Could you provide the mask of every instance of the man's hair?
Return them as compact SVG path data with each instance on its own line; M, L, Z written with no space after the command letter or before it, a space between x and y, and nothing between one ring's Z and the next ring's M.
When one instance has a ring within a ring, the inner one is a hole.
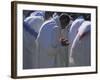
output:
M63 29L69 24L70 20L70 16L68 14L64 13L61 14L59 19L60 19L62 29Z
M51 18L53 17L51 16L55 13L53 12L48 11L46 12L45 13L45 20L47 20Z

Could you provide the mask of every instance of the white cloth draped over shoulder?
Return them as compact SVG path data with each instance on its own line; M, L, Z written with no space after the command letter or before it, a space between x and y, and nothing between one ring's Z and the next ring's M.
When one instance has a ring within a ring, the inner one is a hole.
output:
M37 37L39 29L43 23L44 21L44 15L45 13L40 11L36 11L32 13L31 14L31 15L25 18L24 22L23 25L24 23L23 30L23 67L24 69L28 69L35 68L35 67L34 64L35 66L35 62L36 48L36 42L35 41Z
M58 62L60 62L61 66L68 67L68 61L69 63L68 59L69 60L68 56L69 58L69 45L65 46L63 46L61 45L60 49L61 47L60 51L61 49L60 58L59 56L60 61ZM73 22L73 20L70 20L69 24L65 27L67 28L61 30L61 38L63 38L67 40L69 41L67 42L71 42L69 40L69 29L71 26ZM61 63L62 63L63 64L61 64Z
M84 21L80 27L79 26L78 32L72 44L70 52L69 66L90 66L91 65L91 61L90 63L91 59L90 61L91 57L91 51L90 53L91 49L91 22L89 21Z
M59 66L60 65L57 65L61 63L58 63L57 58L57 56L60 52L59 45L60 47L60 41L59 43L60 36L61 26L60 28L59 16L56 15L55 17L51 18L51 19L44 22L40 29L39 34L37 38L37 53L36 60L37 58L36 63L36 67L39 68L46 68L55 67Z
M74 20L69 30L69 34L68 38L70 42L70 46L72 44L75 37L77 35L78 29L83 22L84 22L84 18L81 16L80 16Z
M31 13L29 17L28 17L23 21L26 23L33 29L38 33L40 28L44 21L45 12L40 11L36 11L36 12Z

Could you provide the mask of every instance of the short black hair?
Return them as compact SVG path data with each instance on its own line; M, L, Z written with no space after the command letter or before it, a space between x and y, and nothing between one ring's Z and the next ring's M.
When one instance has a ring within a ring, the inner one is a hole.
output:
M47 20L51 18L53 17L51 16L55 13L53 12L47 11L45 14L45 20Z
M63 29L69 24L70 20L70 16L68 14L64 13L63 12L60 16L60 19L59 17L61 24L61 28Z

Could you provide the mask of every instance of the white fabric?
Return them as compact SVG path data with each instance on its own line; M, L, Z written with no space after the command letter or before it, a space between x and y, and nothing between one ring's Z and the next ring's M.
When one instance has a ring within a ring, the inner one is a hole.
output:
M76 20L75 18L75 22L74 20L69 30L69 35L68 38L69 36L70 45L71 45L78 31L78 29L83 22L84 22L84 18L80 16L80 18L79 16Z
M79 26L78 32L72 44L70 52L69 61L69 66L89 66L90 64L90 58L91 56L90 51L91 47L90 49L91 43L90 39L91 41L90 29L91 31L91 22L89 21L84 21L80 27ZM84 35L83 37L81 36Z
M30 35L24 28L23 31L23 68L25 69L29 69L34 68L34 59L36 47L35 40L34 36Z
M30 14L32 15L29 16L40 16L45 17L45 11L36 11Z
M59 26L57 26L57 21L56 21L58 17L54 18L53 18L45 22L44 23L41 28L39 32L39 34L37 38L37 49L38 47L37 51L37 55L36 59L37 59L36 63L36 67L40 68L44 68L55 67L62 65L61 64L60 62L62 61L58 61L58 57L59 59L61 55L59 55L60 51L60 46L61 46L59 41L60 37L60 30L61 30Z
M68 46L64 46L60 45L59 48L59 53L58 51L59 55L57 55L56 60L57 66L61 67L65 67L68 66ZM69 26L73 23L72 22L71 20L69 24L68 25L68 26L67 25L65 29L61 29L60 34L60 38L68 39L68 27L71 27ZM53 17L55 20L58 26L62 26L61 25L59 21L59 17L56 12L55 14L54 12ZM58 17L58 18L57 19L57 17Z
M38 33L40 28L44 21L44 17L42 16L35 16L36 14L34 16L32 12L32 15L26 18L24 21L25 22L33 29Z
M24 69L28 69L35 68L35 62L36 48L36 44L34 35L32 35L24 29L23 30L23 63L24 61L23 66ZM31 29L34 29L38 34L39 29L43 23L44 21L44 20L43 16L34 16L32 15L28 17L23 21L27 24L28 24Z

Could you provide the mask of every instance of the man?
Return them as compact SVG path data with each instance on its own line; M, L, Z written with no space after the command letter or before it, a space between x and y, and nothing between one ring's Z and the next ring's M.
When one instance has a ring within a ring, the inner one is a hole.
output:
M78 32L72 44L70 52L70 59L69 64L70 62L69 66L87 66L91 65L90 62L91 53L90 55L91 46L90 48L91 44L91 40L90 42L91 38L91 34L90 36L91 32L91 22L89 21L84 21L80 27L79 26Z
M65 14L62 14L60 17L57 15L49 20L45 21L41 27L40 30L39 34L37 38L37 49L38 47L37 51L37 55L36 60L37 58L37 65L36 63L37 68L46 68L55 67L59 67L63 66L61 62L60 60L59 62L60 58L58 61L58 56L59 58L61 54L60 49L60 47L61 45L66 46L67 44L66 40L65 39L60 41L59 40L61 36L61 29L63 29L69 24L70 20L69 16Z
M75 38L77 34L78 30L78 29L83 22L85 21L82 15L76 15L78 16L73 22L69 29L68 36L69 41L70 43L68 47L69 51L68 49L69 56L70 54L70 52L73 41ZM70 60L70 56L69 57Z
M40 28L44 21L45 16L45 12L43 11L34 11L36 12L32 12L29 17L28 17L23 21L26 23L33 29L38 33Z
M73 19L70 15L66 14L69 18L66 22L67 22L67 24L64 28L63 26L65 26L63 24L63 19L65 18L62 18L61 22L62 20L61 24L62 22L62 24L61 28L62 26L60 39L62 45L61 46L61 53L59 58L61 62L63 65L63 66L67 67L68 65L69 60L68 62L68 57L69 53L68 55L70 41L69 40L68 35L70 26L72 25ZM67 45L66 43L67 41Z
M25 18L24 22L23 23L23 68L26 69L31 69L36 67L34 65L35 61L36 48L36 44L35 41L37 37L39 29L44 21L44 12L40 11L36 11L36 12L31 13L29 17Z
M83 16L80 16L74 20L69 30L69 32L68 36L70 43L70 47L71 45L73 42L73 41L77 34L78 30L78 29L80 26L84 21L84 20Z

